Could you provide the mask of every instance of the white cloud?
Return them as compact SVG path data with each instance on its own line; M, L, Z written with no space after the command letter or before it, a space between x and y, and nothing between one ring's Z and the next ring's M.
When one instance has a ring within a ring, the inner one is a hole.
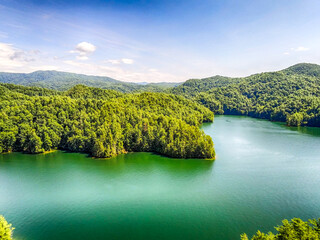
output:
M7 72L23 72L27 73L39 70L54 70L80 73L89 75L106 76L116 79L129 82L152 82L175 81L181 81L185 79L185 76L178 76L152 68L145 66L138 66L133 69L128 66L136 62L130 58L125 58L113 59L98 63L82 61L88 58L95 48L82 45L78 48L76 46L72 52L75 54L73 59L68 58L71 56L65 56L61 57L48 54L45 52L37 50L23 49L18 48L14 45L9 43L0 43L0 71Z
M78 60L88 60L89 59L88 56L84 55L81 55L81 54L76 57Z
M79 60L88 60L90 54L91 54L96 51L96 46L93 45L93 44L86 42L82 42L76 45L75 50L71 50L70 53L75 53L79 55L76 58Z
M86 42L82 42L80 43L76 46L76 50L82 53L89 54L87 53L92 53L96 50L96 46L93 45L93 44Z
M132 59L125 58L121 59L122 63L127 64L133 64L134 62L134 60Z
M310 50L310 49L306 47L300 46L301 47L291 48L290 49L290 50L283 53L285 55L291 55L293 53L294 55L294 52L302 52Z
M115 60L110 59L112 60L107 60L108 63L115 64L120 64L120 60L117 60L113 59Z
M134 60L132 59L127 58L124 58L120 59L111 59L104 62L109 63L115 65L122 64L126 64L130 65L134 63Z
M20 49L16 48L11 44L5 43L0 43L0 67L1 71L11 71L17 68L27 65L27 63L35 61L35 55L38 55L37 51L34 51L26 52Z
M185 80L185 77L180 76L180 77L170 74L162 72L156 69L142 69L139 71L126 70L119 65L108 66L104 65L87 63L70 60L63 61L66 71L74 72L91 75L106 76L119 80L129 82L160 82L171 81L176 82Z
M299 52L302 51L307 51L310 49L302 46L299 47L295 48L291 48L291 50Z

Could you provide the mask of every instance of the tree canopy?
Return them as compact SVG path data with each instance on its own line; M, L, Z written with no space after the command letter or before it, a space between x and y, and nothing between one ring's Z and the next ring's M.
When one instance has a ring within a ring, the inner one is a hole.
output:
M304 221L298 218L295 218L290 221L286 220L282 220L282 225L275 227L276 234L270 232L266 234L259 231L250 239L252 240L320 240L320 219L317 220L315 219L307 221ZM241 234L241 240L249 240L247 234Z
M199 129L199 125L204 122L213 121L213 113L204 107L183 97L162 93L147 93L125 94L112 90L106 90L78 85L68 91L62 92L34 87L26 87L9 84L0 84L0 152L19 151L29 153L40 153L56 149L62 149L74 152L85 152L94 157L111 157L121 153L128 152L149 151L177 158L214 158L215 154L211 137L206 135Z
M207 107L215 113L219 114L236 115L244 115L276 121L286 122L290 126L300 126L300 125L320 127L320 66L315 64L298 64L281 71L257 74L243 78L227 78L218 76L211 78L188 81L177 87L170 90L173 93L181 95L198 102Z

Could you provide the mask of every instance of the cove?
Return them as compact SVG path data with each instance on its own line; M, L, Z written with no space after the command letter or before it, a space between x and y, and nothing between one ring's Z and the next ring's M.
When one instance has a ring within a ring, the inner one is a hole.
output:
M132 153L118 156L109 160L98 160L89 158L84 154L57 152L41 155L31 155L18 153L4 154L0 155L0 211L15 228L14 235L16 239L30 240L85 239L205 239L230 240L239 239L242 232L252 235L256 230L269 231L285 218L299 217L303 219L320 218L320 128L290 128L281 123L276 123L247 117L231 116L216 116L214 123L203 124L202 129L213 138L217 157L215 161L189 159L185 160L172 159L150 153Z

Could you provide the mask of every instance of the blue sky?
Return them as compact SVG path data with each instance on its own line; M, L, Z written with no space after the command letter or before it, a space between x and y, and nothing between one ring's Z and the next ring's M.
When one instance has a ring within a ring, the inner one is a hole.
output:
M30 72L38 70L55 70L106 76L125 81L142 82L182 81L191 78L201 78L215 75L244 76L259 72L278 70L300 62L320 63L320 1L316 0L214 0L197 0L171 1L167 0L113 1L84 0L72 1L53 0L49 1L0 0L0 71L15 72Z

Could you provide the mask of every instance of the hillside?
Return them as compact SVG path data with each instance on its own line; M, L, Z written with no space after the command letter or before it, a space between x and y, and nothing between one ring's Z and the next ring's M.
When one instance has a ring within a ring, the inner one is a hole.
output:
M94 157L110 157L127 152L138 152L143 151L154 152L172 157L183 158L214 158L215 154L212 139L199 129L199 125L204 122L213 121L213 113L199 104L180 96L161 93L145 93L125 94L112 90L106 90L78 85L64 92L34 87L27 87L10 84L0 84L0 152L18 151L28 153L40 153L56 149L61 149L74 152L85 152Z
M171 89L170 90L171 93L176 94L182 94L192 96L196 95L199 92L203 92L211 90L213 88L223 87L233 83L237 83L242 79L238 78L233 78L216 75L212 77L200 79L192 79L188 80L180 85Z
M282 70L282 72L289 74L302 74L310 76L319 77L320 77L320 66L316 64L306 63L301 63L292 66L286 69Z
M218 114L244 115L276 121L287 122L288 125L295 126L303 125L320 127L320 66L315 64L302 63L290 67L281 71L256 74L248 77L240 78L227 78L223 77L188 81L178 87L171 90L171 92L179 94L196 101L202 104Z
M94 76L64 72L54 71L36 71L28 74L24 73L12 73L0 72L0 83L6 83L17 84L25 86L31 86L42 87L50 89L59 90L67 90L76 85L82 84L90 87L94 87L106 89L111 89L116 90L122 92L127 92L148 91L159 92L170 87L175 87L180 83L157 83L143 84L129 83L116 80L108 77Z

